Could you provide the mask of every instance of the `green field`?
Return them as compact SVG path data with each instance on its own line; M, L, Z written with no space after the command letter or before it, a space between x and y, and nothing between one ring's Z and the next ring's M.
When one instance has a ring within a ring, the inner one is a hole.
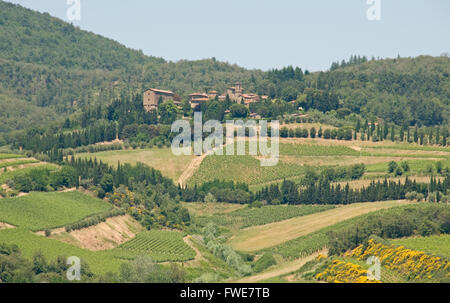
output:
M297 206L287 205L282 205L276 206L270 205L272 206L264 206L260 208L248 208L248 207L227 213L217 214L210 216L204 216L196 218L196 222L204 226L208 222L212 222L218 225L228 228L232 228L236 229L259 225L261 225L284 220L296 217L303 216L331 209L335 207L331 205L301 205Z
M61 256L65 258L75 255L87 263L92 271L97 274L105 274L108 272L118 272L120 264L124 261L114 258L110 251L104 251L94 252L84 249L52 239L36 235L29 231L19 228L11 229L0 230L0 243L4 243L10 245L15 244L19 247L24 257L31 260L33 256L36 252L41 251L48 261L55 261L58 256Z
M15 226L35 231L60 227L80 220L91 215L108 211L113 207L110 204L99 199L93 198L76 191L63 193L48 193L34 192L22 197L14 198L0 199L0 222L8 223Z
M18 170L4 172L0 169L0 184L2 184L8 180L9 179L13 179L14 177L24 175L30 172L30 170L43 170L41 171L50 170L57 170L58 168L59 167L53 164L42 164L44 165L26 167Z
M1 162L0 165L0 170L1 168L10 167L16 167L20 165L31 164L38 163L41 161L29 159L27 160L21 160L5 162Z
M184 242L182 233L173 231L152 230L150 231L146 231L139 234L131 240L124 243L118 247L110 251L115 257L123 259L133 259L139 255L146 255L151 257L154 261L159 262L171 261L178 262L194 259L195 255L195 251Z
M280 155L285 156L298 156L296 157L307 156L359 156L360 153L346 146L342 145L329 145L307 144L288 144L280 143Z
M450 258L450 235L446 234L447 235L440 235L425 237L417 237L409 238L395 239L389 240L394 244L398 245L402 245L408 248L415 250L422 251L426 253L437 255Z
M435 165L438 160L424 160L392 159L396 161L399 165L401 161L405 161L409 164L410 168L410 172L416 174L426 174L430 168L435 172ZM366 165L367 172L376 173L374 172L381 173L387 173L388 169L388 161L383 163L379 163ZM444 167L450 167L450 158L446 158L438 161L441 161Z
M0 160L13 159L18 158L22 158L23 156L24 155L10 154L0 153Z

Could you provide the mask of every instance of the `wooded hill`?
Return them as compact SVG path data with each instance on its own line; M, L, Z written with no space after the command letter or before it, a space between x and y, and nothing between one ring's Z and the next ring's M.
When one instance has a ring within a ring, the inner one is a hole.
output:
M401 125L440 125L448 123L450 92L449 70L450 60L447 56L407 58L380 60L353 57L347 62L332 65L329 71L312 73L291 67L265 72L258 70L247 70L238 66L210 59L190 61L169 62L163 59L144 55L142 51L129 49L117 42L83 30L47 14L33 11L17 5L0 1L0 121L0 146L3 142L2 136L14 130L45 125L51 121L62 122L67 115L83 111L87 105L108 104L125 92L139 92L148 87L154 87L171 90L185 98L189 93L213 89L223 92L232 82L241 81L247 92L252 92L287 101L298 99L303 101L305 107L324 111L337 109L342 116L354 113L370 120L378 118ZM323 107L322 101L330 94L339 98L338 108Z

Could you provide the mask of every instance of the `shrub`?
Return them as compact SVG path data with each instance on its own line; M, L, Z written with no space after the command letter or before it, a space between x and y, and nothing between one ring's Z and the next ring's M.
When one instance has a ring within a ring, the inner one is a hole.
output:
M255 273L261 272L266 269L276 264L276 260L275 259L271 253L264 253L263 256L256 261L253 266L253 269Z
M412 201L417 199L417 194L419 194L415 191L411 191L413 192L409 192L405 194L405 198L408 200Z
M213 203L217 202L217 200L215 196L213 194L209 193L205 196L204 201L206 203Z
M409 163L407 161L403 161L401 164L401 168L402 168L404 172L409 172L410 170Z
M391 161L390 163L389 161L388 167L388 171L389 173L393 173L398 167L397 163L395 161Z

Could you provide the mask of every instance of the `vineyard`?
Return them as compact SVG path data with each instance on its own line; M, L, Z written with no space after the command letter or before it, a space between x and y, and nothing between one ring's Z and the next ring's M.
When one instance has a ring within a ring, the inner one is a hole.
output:
M22 197L14 198L0 199L0 222L8 223L15 226L24 228L35 231L60 227L70 223L76 222L86 217L108 211L112 208L110 204L99 199L93 198L76 191L72 192L60 193L50 193L34 192Z
M244 182L250 185L254 185L274 181L281 181L285 178L289 178L304 175L304 168L299 165L291 164L280 162L275 166L269 167L261 167L261 164L259 160L251 156L221 156L213 155L205 158L199 168L189 180L189 184L199 184L217 179L218 177L222 180L240 182Z
M76 256L89 265L90 270L98 274L105 274L109 272L118 272L120 265L123 261L115 258L107 251L94 252L84 249L52 239L36 235L29 231L19 228L9 229L0 230L0 242L7 244L14 244L19 246L24 257L31 260L36 252L41 251L48 260L55 261L58 256L65 258L72 256Z
M339 156L359 156L360 153L346 146L342 145L328 145L306 144L285 144L281 143L280 146L280 155L285 156Z
M111 252L115 257L123 259L133 259L139 255L146 255L151 257L154 261L159 262L171 261L178 262L192 260L195 256L195 251L184 242L182 233L173 231L150 230L139 234L131 240L124 243L111 251Z
M213 222L218 225L224 226L228 228L236 227L243 228L271 223L289 219L294 217L298 217L320 212L334 208L336 206L328 205L299 205L301 206L283 205L275 206L266 206L259 208L248 208L241 209L225 214L216 214L212 216L198 217L195 221L201 225L206 225L207 222Z

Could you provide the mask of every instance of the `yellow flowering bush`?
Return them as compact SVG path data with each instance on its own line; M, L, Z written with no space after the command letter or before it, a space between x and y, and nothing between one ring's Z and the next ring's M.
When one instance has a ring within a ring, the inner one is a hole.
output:
M369 280L367 274L367 270L360 266L360 265L335 259L323 272L316 274L315 278L321 281L325 281L331 283L380 283L376 280Z
M429 279L433 278L433 273L442 270L449 271L449 263L447 259L427 254L423 252L406 248L402 246L390 245L385 245L381 243L377 243L372 239L370 239L367 245L361 245L353 250L346 253L345 255L351 257L355 257L360 260L365 260L371 256L375 256L379 258L383 266L389 269L395 270L409 279Z

